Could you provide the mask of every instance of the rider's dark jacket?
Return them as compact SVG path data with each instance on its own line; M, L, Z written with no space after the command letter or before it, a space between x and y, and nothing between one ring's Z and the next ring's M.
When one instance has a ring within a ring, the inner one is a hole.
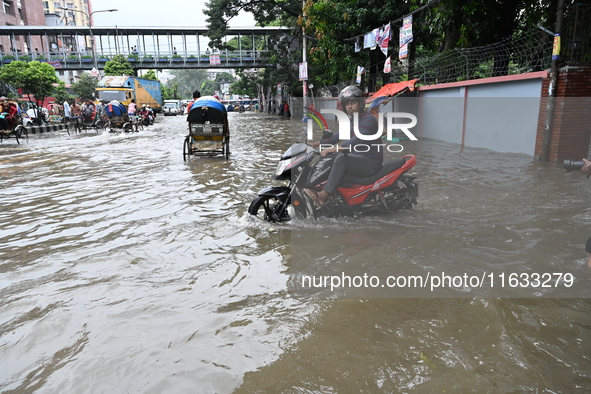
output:
M350 128L351 138L340 145L343 147L349 147L346 152L352 154L361 155L379 163L383 163L383 151L384 149L383 142L380 137L370 140L363 140L356 136L354 132L354 118L350 115ZM370 113L364 111L359 113L359 132L364 135L375 135L378 130L378 123L376 118ZM330 144L334 145L338 143L339 139L339 132L334 132L330 138L321 140L320 144ZM356 148L357 144L362 146Z

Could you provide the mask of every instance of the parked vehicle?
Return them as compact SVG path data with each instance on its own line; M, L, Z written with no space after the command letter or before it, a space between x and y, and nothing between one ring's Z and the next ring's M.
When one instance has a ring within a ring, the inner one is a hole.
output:
M415 177L405 174L416 165L416 156L410 155L384 162L380 171L374 175L367 177L351 174L344 176L340 184L322 207L318 207L303 191L304 187L320 191L326 182L334 159L334 153L319 159L320 154L305 143L298 143L292 145L282 156L275 174L275 179L289 181L288 186L274 186L263 189L251 203L247 211L252 215L261 215L266 221L277 222L289 221L296 216L304 217L333 216L345 216L384 211L393 211L401 209L412 209L412 205L417 205L418 185L414 183Z
M164 116L174 116L182 114L181 105L181 104L180 100L164 100L164 104L162 108L162 113L163 111Z
M159 81L129 76L105 76L99 82L96 91L98 99L108 102L115 100L127 107L133 98L137 106L148 105L157 113L161 111L162 105L162 94Z

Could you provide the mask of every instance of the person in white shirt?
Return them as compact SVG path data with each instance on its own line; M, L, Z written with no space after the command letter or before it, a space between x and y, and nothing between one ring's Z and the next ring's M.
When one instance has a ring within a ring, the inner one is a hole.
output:
M70 105L68 101L69 100L65 100L63 104L64 111L64 115L67 119L68 118L71 116L71 112Z

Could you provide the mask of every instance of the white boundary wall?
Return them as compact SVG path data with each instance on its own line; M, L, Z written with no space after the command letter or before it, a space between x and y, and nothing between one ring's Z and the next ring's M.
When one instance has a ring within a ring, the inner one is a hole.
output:
M474 147L485 148L500 152L519 153L534 155L541 95L542 81L548 74L542 72L438 85L419 87L419 136Z

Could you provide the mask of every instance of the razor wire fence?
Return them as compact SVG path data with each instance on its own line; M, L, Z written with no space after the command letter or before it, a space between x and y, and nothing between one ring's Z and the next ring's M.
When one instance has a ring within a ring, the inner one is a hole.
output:
M550 68L552 57L554 33L540 26L526 31L519 32L497 43L479 47L448 50L432 56L418 58L412 61L403 61L396 65L392 65L391 73L394 80L419 79L421 83L427 85L533 72ZM573 4L565 10L564 27L561 39L561 62L591 62L591 4Z
M393 79L413 79L418 78L422 84L429 84L445 83L539 71L550 68L553 44L553 36L547 32L539 29L535 29L523 33L516 37L511 37L497 43L479 47L461 49L457 48L442 52L434 56L417 58L416 60L400 64L392 68Z
M567 62L591 62L591 4L581 4L577 3L571 5L566 9L562 45L562 49L561 58Z

